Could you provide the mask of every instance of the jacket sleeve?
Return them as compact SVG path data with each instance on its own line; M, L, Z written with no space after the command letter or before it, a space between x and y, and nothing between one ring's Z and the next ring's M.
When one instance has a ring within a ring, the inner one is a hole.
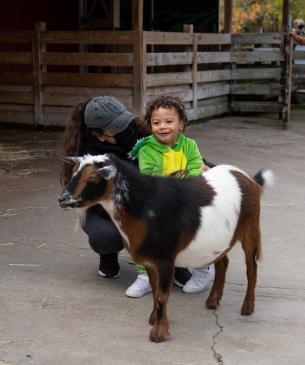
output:
M303 36L301 36L297 34L292 34L292 36L297 43L301 45L305 45L305 37Z
M157 157L155 153L145 146L145 147L141 148L138 154L138 156L139 168L142 173L151 175L162 176L163 172L162 160L158 158Z
M193 176L200 175L204 172L200 169L204 164L201 154L195 141L191 139L189 139L189 145L187 151L187 171L188 175Z

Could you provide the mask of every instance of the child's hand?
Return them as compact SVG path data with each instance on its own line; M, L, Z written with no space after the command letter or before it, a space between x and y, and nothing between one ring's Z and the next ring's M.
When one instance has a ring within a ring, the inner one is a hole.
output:
M209 167L205 165L203 165L199 168L203 171L208 171L209 169Z

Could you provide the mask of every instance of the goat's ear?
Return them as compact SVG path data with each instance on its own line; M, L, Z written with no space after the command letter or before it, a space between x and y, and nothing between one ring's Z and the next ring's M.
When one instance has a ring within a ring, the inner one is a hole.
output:
M116 167L112 165L108 165L101 168L97 169L97 173L102 176L105 180L108 180L115 176L117 171Z
M65 156L64 161L72 165L74 165L80 162L81 158L80 160L80 157L74 156L70 156L72 157L66 157Z

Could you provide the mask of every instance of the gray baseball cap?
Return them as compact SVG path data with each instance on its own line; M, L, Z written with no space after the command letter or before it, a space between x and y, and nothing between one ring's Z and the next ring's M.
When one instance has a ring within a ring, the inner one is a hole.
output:
M89 128L94 129L103 129L111 132L115 135L125 130L133 119L135 118L135 115L128 111L124 105L120 101L113 97L109 96L99 96L91 99L86 106L84 114L84 119L85 123Z

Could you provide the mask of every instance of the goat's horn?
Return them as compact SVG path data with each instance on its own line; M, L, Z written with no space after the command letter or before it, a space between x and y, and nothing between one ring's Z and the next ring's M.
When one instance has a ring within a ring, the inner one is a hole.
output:
M79 162L80 162L80 158L76 156L68 156L70 157L66 157L65 156L64 161L70 164L74 164L73 165Z

